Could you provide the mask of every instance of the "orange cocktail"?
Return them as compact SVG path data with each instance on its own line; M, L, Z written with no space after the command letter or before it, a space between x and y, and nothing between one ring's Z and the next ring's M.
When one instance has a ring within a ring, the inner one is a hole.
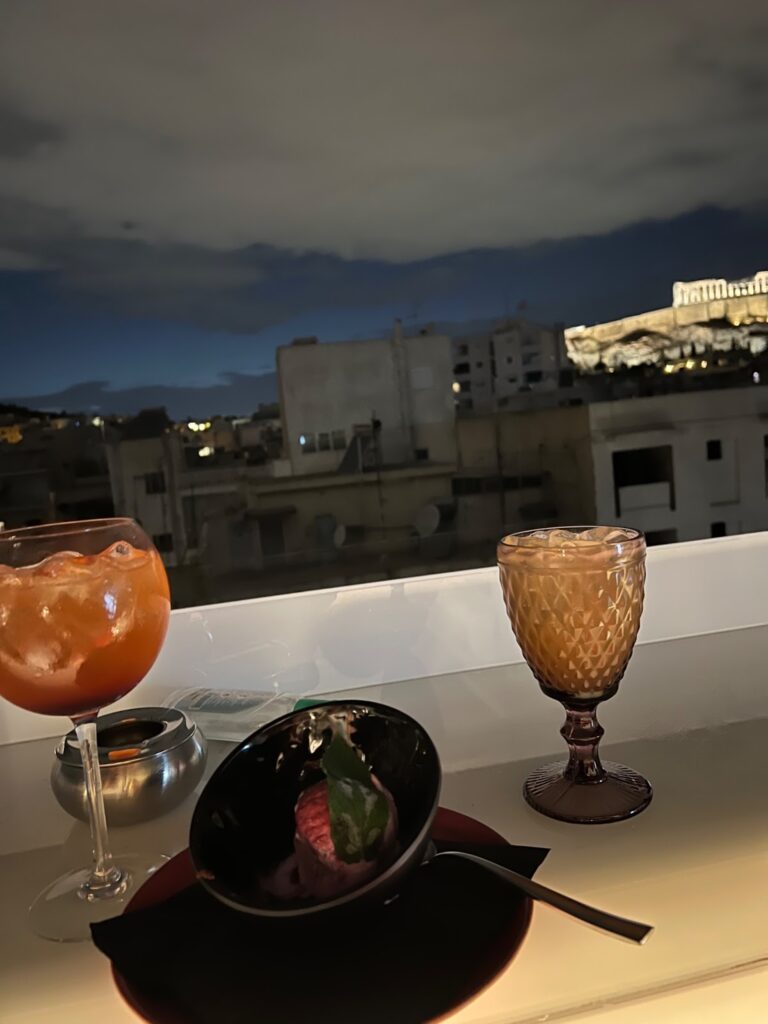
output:
M65 551L53 554L38 563L17 568L0 565L0 694L17 706L40 713L77 717L116 701L139 683L158 656L167 629L170 607L169 587L160 557L155 550L139 550L126 541L117 541L98 554L81 554Z
M48 715L68 715L74 722L80 756L93 845L93 864L70 872L53 882L37 897L29 911L33 927L42 936L61 940L90 939L90 923L115 915L164 858L123 852L117 865L110 852L99 765L98 711L130 691L141 682L160 652L169 622L170 606L169 587L163 564L149 537L135 521L124 517L50 524L0 531L0 695L20 708Z

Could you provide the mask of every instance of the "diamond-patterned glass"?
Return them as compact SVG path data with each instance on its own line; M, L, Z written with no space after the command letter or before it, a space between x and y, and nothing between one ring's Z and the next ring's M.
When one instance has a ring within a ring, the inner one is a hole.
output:
M551 531L541 531L541 543L535 544L536 533L521 536L523 543L515 543L515 537L505 538L499 546L499 572L505 603L512 627L528 664L540 683L569 697L592 699L599 697L622 678L633 649L639 627L643 604L645 573L645 546L642 536L627 530L623 539L611 543L566 541L560 546L544 540Z

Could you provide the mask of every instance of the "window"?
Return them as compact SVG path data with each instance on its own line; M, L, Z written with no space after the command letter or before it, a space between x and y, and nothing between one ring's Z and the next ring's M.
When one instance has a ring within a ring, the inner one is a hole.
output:
M621 488L644 484L669 483L669 509L675 510L675 492L672 445L614 451L612 455L616 516L622 515L620 496Z
M332 446L334 450L344 450L346 447L346 434L345 430L334 430L332 433Z
M708 440L706 446L707 456L707 460L711 461L722 460L722 445L720 440Z
M726 523L721 521L710 523L710 533L711 537L722 537L727 535Z
M427 461L429 458L429 450L426 448L420 448L415 450L415 457L417 461Z
M653 531L646 531L645 536L646 542L648 546L652 546L677 542L677 529L668 529Z
M471 391L471 385L470 381L465 380L460 382L460 392L465 393Z
M468 344L460 344L457 349L458 355L464 357L468 355Z
M518 380L519 379L515 376L511 376L507 378L508 383L513 384L517 384Z
M467 496L482 493L482 479L478 478L465 478L459 477L452 480L452 492L454 496Z
M454 374L458 375L462 374L466 374L470 372L470 362L462 362L454 365Z
M523 366L528 366L532 365L538 361L538 353L523 353L521 360Z
M322 432L318 434L318 451L327 451L331 450L331 445L330 434L326 432Z
M541 382L542 378L542 371L537 370L535 371L529 371L525 373L525 379L526 383L537 383Z
M482 369L484 365L483 362L479 361L475 363L476 370L477 369Z
M151 472L144 475L145 491L146 495L158 494L162 494L166 493L166 483L164 473L161 471L157 472Z
M315 434L311 432L303 433L299 438L299 443L304 454L316 452L316 447Z
M168 553L173 551L173 538L171 533L163 533L153 535L152 540L155 547L160 553Z

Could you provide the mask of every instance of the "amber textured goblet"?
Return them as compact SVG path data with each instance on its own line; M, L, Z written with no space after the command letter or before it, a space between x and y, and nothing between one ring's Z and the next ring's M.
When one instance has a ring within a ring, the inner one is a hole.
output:
M586 824L619 821L642 811L652 799L652 788L646 779L631 769L615 763L601 761L597 748L604 732L597 719L597 705L615 694L631 657L640 624L644 595L646 549L643 534L627 528L583 526L520 532L501 539L497 551L501 585L511 625L526 660L544 693L563 704L567 718L561 732L569 747L569 760L543 766L532 773L524 784L524 797L534 809L559 820Z

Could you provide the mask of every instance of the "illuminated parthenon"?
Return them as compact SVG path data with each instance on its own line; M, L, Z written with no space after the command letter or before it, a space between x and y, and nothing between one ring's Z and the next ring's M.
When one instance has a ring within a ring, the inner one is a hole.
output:
M768 350L768 271L760 271L751 278L728 282L721 278L673 284L673 302L671 306L634 315L610 322L568 328L565 332L566 349L570 360L582 370L610 369L648 364L664 364L668 361L713 351L747 350L755 356Z
M753 277L729 281L725 279L705 279L687 282L674 282L673 287L673 307L677 307L716 300L764 294L768 294L768 271L764 270L755 273Z

